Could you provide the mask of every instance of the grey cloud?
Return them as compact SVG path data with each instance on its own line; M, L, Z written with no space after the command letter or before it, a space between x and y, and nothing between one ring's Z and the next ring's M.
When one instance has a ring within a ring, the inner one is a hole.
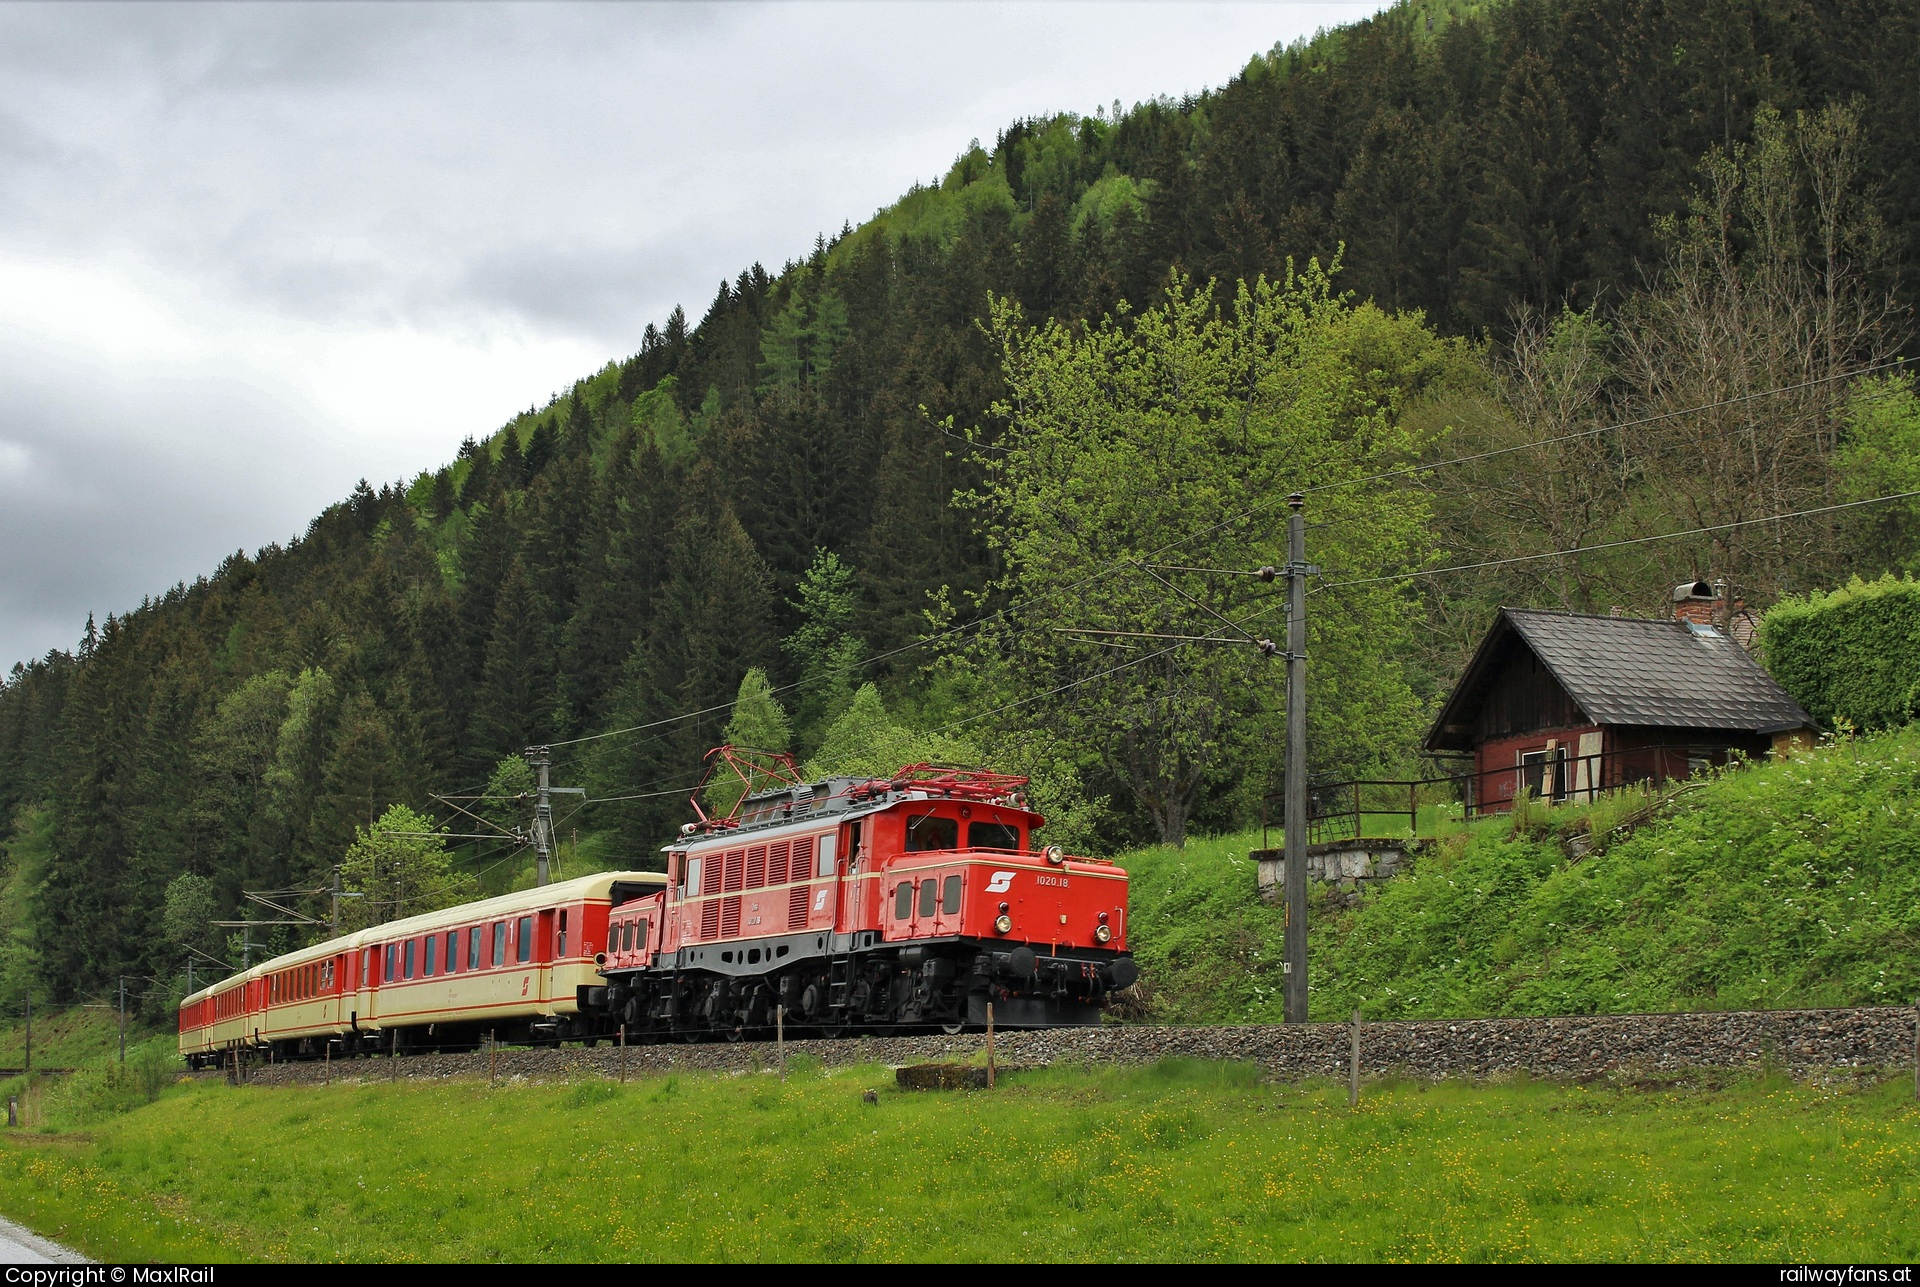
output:
M699 317L722 277L806 254L816 234L862 218L1017 116L1197 90L1230 77L1255 50L1367 11L1368 5L378 4L0 5L0 268L48 265L144 294L166 325L197 328L172 368L151 344L131 357L88 332L71 299L0 300L0 661L72 642L87 612L123 611L232 552L293 535L360 475L392 478L446 461L458 440L637 346L639 330L680 303ZM390 410L425 385L494 381L464 400L458 424L418 397L405 417ZM383 359L408 344L438 371ZM321 371L351 391L318 387Z

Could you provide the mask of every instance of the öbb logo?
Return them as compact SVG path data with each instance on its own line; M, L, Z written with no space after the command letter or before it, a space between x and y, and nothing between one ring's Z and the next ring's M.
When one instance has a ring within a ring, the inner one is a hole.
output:
M989 883L985 886L985 892L992 893L1000 893L1009 891L1016 872L1003 870L992 873Z

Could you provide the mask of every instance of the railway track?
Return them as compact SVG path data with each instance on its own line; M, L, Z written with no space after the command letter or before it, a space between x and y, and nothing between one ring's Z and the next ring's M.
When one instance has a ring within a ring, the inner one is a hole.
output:
M996 1057L1010 1064L1041 1066L1058 1062L1101 1064L1145 1063L1168 1057L1251 1061L1277 1079L1348 1078L1357 1042L1361 1075L1475 1079L1519 1075L1570 1079L1671 1074L1704 1069L1743 1069L1783 1065L1794 1074L1914 1072L1920 1044L1920 1008L1898 1007L1389 1022L1346 1024L1195 1026L1114 1025L1001 1032L995 1036ZM466 1078L556 1080L591 1075L640 1077L685 1070L760 1071L775 1068L780 1050L772 1042L580 1048L500 1048L495 1051L248 1066L243 1071L249 1083L294 1085L341 1081ZM985 1033L790 1040L784 1050L829 1068L969 1059L985 1052Z

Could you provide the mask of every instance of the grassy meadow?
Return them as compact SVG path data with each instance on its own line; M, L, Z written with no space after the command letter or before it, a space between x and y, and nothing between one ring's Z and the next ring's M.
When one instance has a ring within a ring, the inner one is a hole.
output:
M628 1083L406 1083L274 1089L183 1081L149 1103L64 1130L10 1132L0 1144L0 1211L43 1233L109 1260L498 1261L1756 1260L1905 1260L1920 1255L1920 1233L1909 1217L1920 1188L1920 1113L1905 1082L1828 1089L1763 1078L1642 1088L1545 1084L1376 1084L1349 1113L1342 1087L1263 1085L1246 1065L1171 1062L1132 1070L1059 1068L1013 1076L992 1092L901 1093L883 1068L734 1076L691 1074Z
M1311 1008L1314 1019L1341 1020L1356 1009L1373 1020L1906 1004L1920 995L1920 724L1902 730L1842 740L1787 759L1762 762L1691 784L1648 824L1577 859L1571 836L1601 835L1646 801L1638 792L1442 826L1407 872L1347 908L1322 893L1310 911ZM1279 1022L1284 912L1255 899L1255 831L1118 856L1131 875L1129 936L1144 980L1123 1014L1161 1022Z

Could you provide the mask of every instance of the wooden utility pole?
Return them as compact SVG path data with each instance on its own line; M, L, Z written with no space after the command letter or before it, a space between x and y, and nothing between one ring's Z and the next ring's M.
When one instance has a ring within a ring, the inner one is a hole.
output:
M118 1055L120 1065L125 1064L126 1010L126 1001L125 976L119 976L118 981L118 1006L119 1016Z
M1286 913L1284 936L1284 1020L1289 1023L1306 1023L1308 1011L1307 899L1306 857L1308 825L1306 750L1306 579L1311 570L1306 561L1303 495L1296 492L1287 499L1292 512L1289 519L1288 604L1285 777L1284 886Z

